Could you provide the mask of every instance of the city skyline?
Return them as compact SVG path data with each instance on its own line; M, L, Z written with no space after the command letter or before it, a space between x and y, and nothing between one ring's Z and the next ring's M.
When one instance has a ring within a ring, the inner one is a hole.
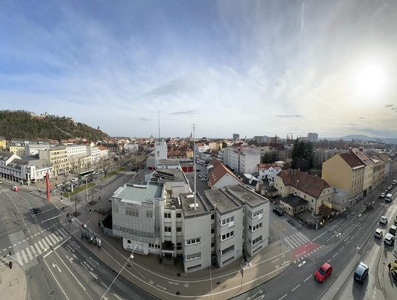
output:
M395 79L397 59L393 52L397 45L396 26L396 2L356 0L342 3L310 1L264 1L253 2L233 1L202 1L198 2L172 1L109 2L74 1L29 3L8 1L0 2L0 25L8 31L0 37L0 93L1 109L22 110L71 117L94 128L98 126L111 136L158 136L158 111L160 111L161 136L190 136L192 124L196 123L196 137L231 137L233 133L239 133L241 138L261 135L286 137L290 132L295 136L306 136L310 132L317 132L320 138L336 138L348 135L365 135L370 137L397 138L397 108Z

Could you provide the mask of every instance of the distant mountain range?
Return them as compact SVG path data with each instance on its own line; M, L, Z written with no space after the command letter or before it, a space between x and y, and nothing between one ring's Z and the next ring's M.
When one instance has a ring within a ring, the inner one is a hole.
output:
M388 138L374 137L370 137L363 135L349 135L339 138L324 138L322 139L331 140L337 140L341 139L345 141L357 140L370 141L375 141L379 139L380 140L384 143L389 144L397 144L397 138Z

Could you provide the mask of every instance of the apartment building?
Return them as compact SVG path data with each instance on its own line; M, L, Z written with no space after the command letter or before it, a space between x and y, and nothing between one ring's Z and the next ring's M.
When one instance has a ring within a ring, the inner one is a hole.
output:
M318 134L316 133L308 133L308 135L307 140L312 143L317 143L318 141Z
M212 188L212 189L217 188L221 188L230 185L235 185L240 183L240 181L232 171L231 171L217 159L215 159L211 161L207 167L208 177L208 186Z
M359 200L363 198L363 191L365 168L366 166L354 153L349 152L345 153L338 153L322 164L322 179L332 186L349 192L349 206L354 205Z
M66 173L70 172L71 169L67 154L67 151L65 146L59 146L44 150L39 150L39 159L44 159L48 161L52 167L52 175L55 176L62 175Z
M10 145L10 152L15 154L20 157L21 156L25 155L25 146L14 145Z
M223 163L228 166L238 174L249 174L253 173L257 171L257 166L260 162L261 158L261 154L259 150L255 148L245 147L231 148L233 147L226 147L223 152Z
M39 151L39 150L43 150L50 149L51 145L47 144L26 144L24 148L24 154L22 155L29 156L34 156L38 155ZM17 152L20 150L16 150Z
M353 149L349 149L349 153L356 155L359 160L361 161L365 164L364 175L363 188L362 186L363 197L364 197L369 193L371 192L374 187L373 188L374 170L374 162L368 155L364 153L362 149L356 148L351 148Z
M69 146L66 146L66 150L68 159L76 159L80 158L85 157L88 155L87 146L85 145L73 145Z
M278 164L274 163L270 164L258 164L258 168L257 171L259 175L259 179L265 179L270 181L274 181L274 179L282 170L282 169Z
M113 234L122 238L123 247L128 250L143 254L155 254L159 255L164 265L173 264L177 256L182 256L185 272L191 272L206 268L215 263L222 267L241 257L243 253L247 256L256 254L267 245L269 234L269 200L242 186L229 186L220 190L206 191L204 196L197 194L195 198L184 173L179 169L161 169L153 172L144 185L133 185L127 184L117 190L111 199L112 203Z
M100 152L101 152L97 146L92 146L94 147L87 147L87 152L89 157L90 155L91 159L91 164L95 165L96 164L100 161L101 156Z
M0 150L5 150L7 147L7 142L5 138L0 136Z

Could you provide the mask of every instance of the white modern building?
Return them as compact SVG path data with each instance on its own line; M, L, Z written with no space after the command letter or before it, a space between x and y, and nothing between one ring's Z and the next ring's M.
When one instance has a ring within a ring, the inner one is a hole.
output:
M274 181L274 179L282 170L282 169L278 164L274 163L270 164L260 164L258 165L258 169L259 179L266 179L270 181Z
M40 149L41 150L45 150L50 148L51 147L50 144L32 144L30 143L25 145L25 156L33 156L38 155Z
M66 146L66 150L68 159L76 159L80 158L85 157L88 155L87 146L85 145L74 145L70 146Z
M307 138L309 142L316 143L318 142L318 133L308 133L308 137Z
M87 152L89 157L90 156L91 158L91 164L97 164L100 160L101 156L101 152L97 146L92 146L94 147L87 147Z
M128 250L143 254L158 254L163 264L174 264L176 257L182 258L185 272L191 272L205 268L216 262L220 268L243 256L252 256L258 253L268 244L269 234L269 201L261 196L241 185L230 186L219 189L205 191L203 196L197 194L195 198L184 173L179 169L161 169L153 172L147 184L141 185L133 185L127 184L117 190L111 199L112 203L113 234L122 238L124 248Z
M238 174L249 174L253 173L257 171L257 166L260 162L261 158L261 153L259 149L247 147L231 148L227 147L229 148L225 148L224 155L223 163L228 166Z

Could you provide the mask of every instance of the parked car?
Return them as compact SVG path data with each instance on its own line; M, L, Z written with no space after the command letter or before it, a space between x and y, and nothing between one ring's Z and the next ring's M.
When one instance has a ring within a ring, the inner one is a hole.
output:
M385 216L381 216L379 222L381 224L386 225L388 222L388 218Z
M378 228L378 229L375 230L375 232L374 236L377 238L381 239L383 236L383 232L382 230Z
M315 279L319 282L323 282L331 275L333 270L332 266L328 263L324 263L319 269L315 271L314 275Z
M273 212L277 214L279 216L283 216L284 214L283 210L282 209L278 207L274 207L273 210Z
M33 213L36 214L40 214L41 212L40 208L32 208Z
M10 188L12 189L10 190L15 191L19 191L19 187L18 186L14 186Z
M354 274L354 279L359 282L362 284L368 275L369 271L369 267L365 264L362 262L361 261L357 268Z
M389 233L388 232L385 236L384 240L384 244L386 245L393 246L394 244L395 239L393 235Z
M382 192L380 195L380 198L384 198L385 197L385 193Z
M390 231L388 232L394 236L396 235L397 230L397 226L393 225L392 224L389 230Z
M2 181L0 179L0 184L2 184Z

